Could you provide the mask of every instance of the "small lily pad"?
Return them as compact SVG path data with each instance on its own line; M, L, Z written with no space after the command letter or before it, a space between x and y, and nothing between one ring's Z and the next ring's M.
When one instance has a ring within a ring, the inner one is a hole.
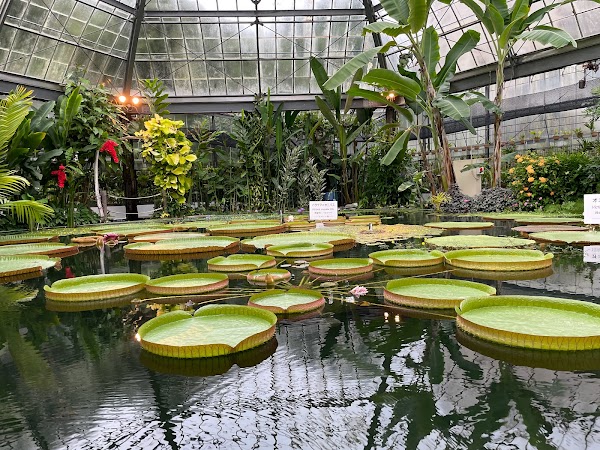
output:
M371 272L373 268L373 261L369 258L335 258L331 259L315 261L310 262L308 267L309 273L316 275L330 275L337 276L363 274L364 273Z
M334 251L338 251L338 248L344 245L354 245L355 239L349 235L341 233L334 233L318 231L313 231L309 232L303 232L279 234L262 236L251 239L246 239L242 241L242 250L252 252L258 249L263 249L269 246L278 245L289 245L303 243L313 244L326 243L334 245Z
M272 267L276 265L276 260L273 256L268 256L249 254L236 254L225 257L221 256L207 260L208 269L212 271L229 272L240 272Z
M291 277L291 273L284 269L280 269L272 268L270 269L263 269L252 271L247 274L247 281L253 284L262 285L266 285L289 280Z
M424 250L414 249L390 249L392 250L387 250L370 253L369 257L373 259L374 263L378 265L393 267L414 267L433 266L443 263L444 259L444 253L435 250L430 252Z
M206 293L220 290L226 288L229 283L229 279L226 274L212 273L191 273L187 274L180 274L163 277L151 280L146 283L146 290L151 293L162 295L180 295Z
M265 309L277 314L284 314L301 313L314 310L322 307L325 303L323 296L320 292L312 290L295 288L288 290L274 289L251 296L247 305Z
M286 228L285 225L275 221L270 222L252 222L232 223L225 225L220 225L208 227L207 231L210 235L215 236L246 237L251 236L258 236L284 232Z
M266 251L267 255L282 257L308 257L306 258L314 257L332 255L334 246L328 243L299 243L297 244L267 246Z

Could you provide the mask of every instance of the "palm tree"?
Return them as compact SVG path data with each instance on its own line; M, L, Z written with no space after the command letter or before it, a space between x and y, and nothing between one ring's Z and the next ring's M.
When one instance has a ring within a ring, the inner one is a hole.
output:
M26 222L31 229L37 223L42 223L53 214L52 208L37 201L31 200L11 200L11 197L19 194L30 184L28 180L16 174L7 167L6 160L8 145L19 126L27 115L32 104L31 96L32 92L20 86L14 91L10 92L6 98L0 99L0 212L4 211L14 216L20 222Z

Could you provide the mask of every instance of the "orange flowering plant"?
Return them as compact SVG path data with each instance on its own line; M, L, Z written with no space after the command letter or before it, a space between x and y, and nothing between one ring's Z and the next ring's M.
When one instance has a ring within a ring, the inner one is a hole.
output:
M561 163L559 158L554 156L540 156L534 153L530 153L524 155L516 154L514 160L514 165L509 168L507 177L508 185L515 193L522 209L528 210L540 208L547 204L557 202L555 197L559 189L557 185L557 181L560 177L561 167Z

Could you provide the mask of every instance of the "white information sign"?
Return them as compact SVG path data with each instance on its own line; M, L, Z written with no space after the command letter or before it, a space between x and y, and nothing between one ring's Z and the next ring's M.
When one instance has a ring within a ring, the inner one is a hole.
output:
M584 194L584 224L600 224L600 194Z
M600 263L600 246L596 245L598 246L584 246L583 251L584 251L583 258L584 262Z
M338 216L338 206L337 201L309 201L309 220L336 220Z

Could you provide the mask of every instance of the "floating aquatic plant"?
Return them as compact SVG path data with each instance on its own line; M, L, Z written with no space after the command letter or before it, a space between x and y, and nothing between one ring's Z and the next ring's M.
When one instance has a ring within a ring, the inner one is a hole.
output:
M188 274L180 274L163 277L151 280L146 283L146 290L151 293L162 295L180 295L206 293L223 289L229 285L229 279L226 274L214 273L190 273Z
M236 254L225 257L221 256L207 260L208 269L213 271L228 272L240 272L272 267L276 265L276 260L273 256L268 256L249 254Z
M23 255L27 254L32 255L49 255L47 256L55 255L66 256L78 253L78 247L75 245L69 245L56 242L57 243L34 243L28 244L6 245L0 247L0 256L4 256Z
M451 230L478 230L482 229L493 228L494 224L491 222L430 222L424 224L425 227L436 228Z
M239 247L239 239L221 236L206 236L190 239L174 239L160 240L155 243L142 242L124 245L125 255L179 255L189 253L197 254L195 253L237 250Z
M128 273L120 273L116 274L112 274L92 275L60 280L55 282L50 286L44 286L46 298L57 301L79 301L102 300L134 294L144 290L145 284L149 281L149 277L145 275Z
M371 272L373 268L373 261L369 258L332 258L334 259L329 259L310 262L308 267L309 273L316 275L336 276L355 275Z
M320 292L307 289L294 288L289 290L275 289L252 295L247 305L265 309L277 314L291 314L308 312L322 307L325 303L323 296Z
M480 338L508 346L561 351L587 350L600 349L600 305L589 302L549 297L519 296L498 296L491 298L473 298L464 300L457 308L457 325L466 332Z
M543 232L530 234L529 237L539 242L545 242L557 244L586 245L600 244L600 232L586 231L577 232L559 231L554 232Z
M26 274L32 274L38 276L42 276L42 270L52 267L57 267L60 263L60 258L50 258L44 255L16 255L14 256L0 256L0 282L4 282L7 277L14 277Z
M443 230L417 225L395 224L397 225L377 225L369 229L368 225L362 225L342 226L328 227L332 232L341 233L352 236L357 243L364 244L368 244L384 242L390 242L412 238L419 238L427 236L438 236L442 234ZM320 231L316 230L311 233L316 233Z
M270 268L272 269L263 269L252 271L247 274L247 281L252 284L261 285L272 285L278 282L290 280L291 274L288 270L282 269Z
M425 238L425 243L435 247L450 248L497 248L520 247L527 247L535 244L535 241L526 239L506 237L499 237L484 235L473 236L459 235L457 236L448 236L429 238Z
M306 258L324 256L332 255L334 246L328 243L301 243L297 244L281 245L267 246L266 251L267 255L275 256L279 257Z
M154 233L150 234L138 235L132 238L132 242L148 242L153 243L164 240L175 239L194 239L203 237L208 236L204 233L194 232L174 232L172 233Z
M250 222L232 223L225 225L212 226L207 228L208 233L213 236L224 236L239 237L258 236L279 233L285 231L286 227L285 225L275 221L270 221L266 222Z
M58 241L58 235L51 234L29 233L23 233L19 234L1 235L0 238L0 246L20 244L35 243L54 241Z
M370 253L368 257L372 258L375 264L390 267L397 267L404 268L430 266L441 264L444 260L444 253L437 251L428 251L417 249L390 249L392 250L387 250Z
M471 270L490 271L526 271L546 268L552 265L553 253L546 253L536 250L496 248L496 249L469 249L450 251L445 254L445 258L447 263L453 266Z
M339 251L338 249L348 245L352 246L355 242L354 238L348 234L325 231L313 231L309 232L303 232L279 234L262 236L251 239L246 239L241 242L242 251L254 252L258 249L263 249L269 246L276 245L284 245L301 244L305 243L310 244L328 243L334 245L334 251Z

